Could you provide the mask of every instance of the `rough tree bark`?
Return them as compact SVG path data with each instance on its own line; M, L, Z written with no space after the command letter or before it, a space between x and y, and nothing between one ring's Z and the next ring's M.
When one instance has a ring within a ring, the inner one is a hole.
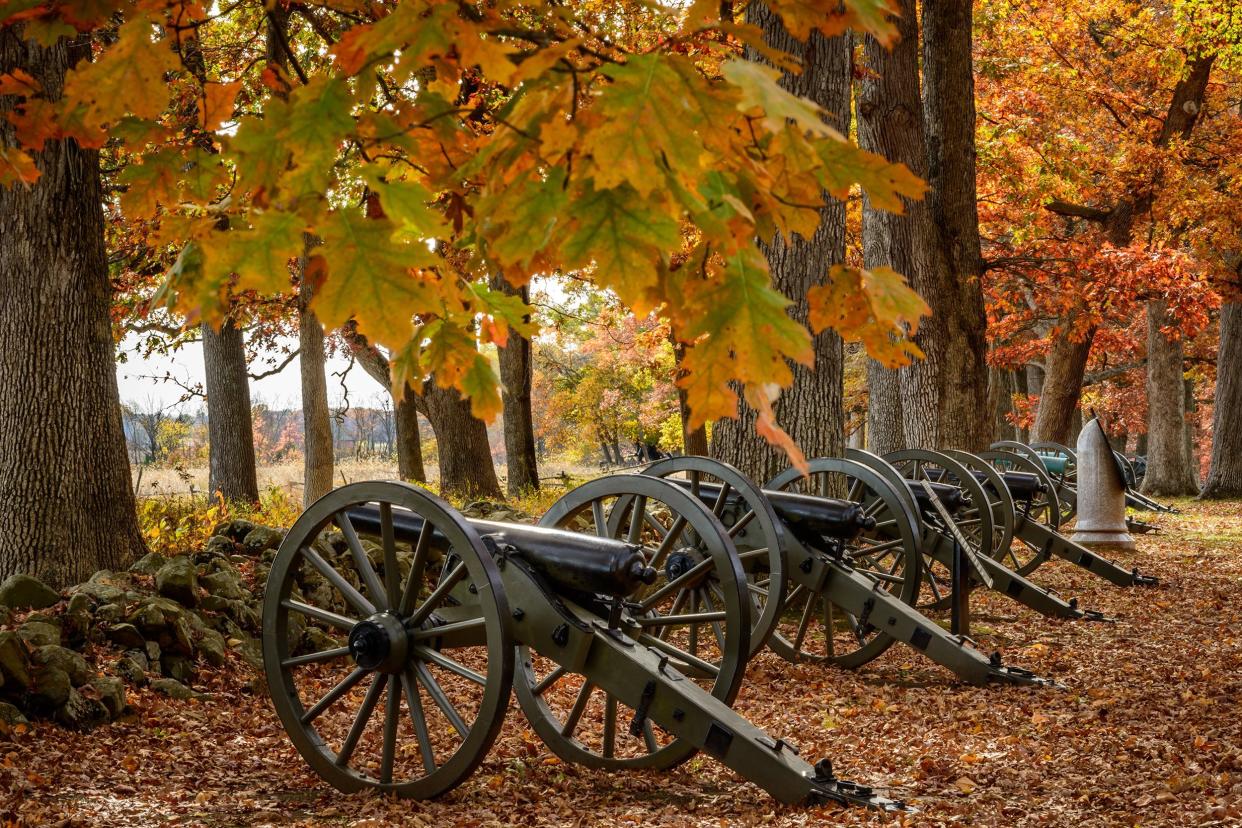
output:
M461 396L455 389L442 389L429 380L424 387L423 399L426 406L426 414L436 437L441 492L452 492L471 497L501 499L502 493L493 462L485 424L471 413L469 401Z
M940 0L922 4L924 89L922 102L926 129L928 201L934 231L932 268L916 275L913 285L931 306L932 314L914 338L928 358L901 370L905 439L914 447L978 450L988 445L992 425L987 413L986 321L980 277L983 271L977 212L975 124L976 118L972 58L972 0ZM912 19L903 25L913 31L914 2L903 0L902 16ZM914 54L905 59L904 75L914 72Z
M436 437L441 490L474 496L500 498L501 490L492 459L485 425L471 414L468 401L462 399L455 390L438 388L429 380L424 383L422 396L417 395L408 386L400 406L414 405L428 420ZM340 330L355 357L369 375L386 388L391 388L388 358L368 343L351 321ZM406 441L417 438L416 417L398 408L398 440ZM401 423L407 421L403 439ZM421 472L421 451L419 460Z
M334 453L325 369L324 332L321 324L309 306L311 291L310 285L304 281L298 296L299 326L299 357L304 433L304 505L308 505L330 491L333 485Z
M865 73L856 97L859 145L905 165L923 179L928 175L927 149L919 75L919 49L917 3L912 0L901 0L896 19L900 40L889 50L868 35L864 48ZM930 200L907 201L905 213L898 215L874 209L864 194L862 228L865 267L888 266L903 274L924 297L939 283L945 263L936 244ZM902 374L868 359L867 369L869 394L868 421L872 451L882 454L906 448L906 416L916 421L912 433L922 435L937 428L934 409L917 410L902 405ZM904 379L914 397L936 396L933 388L916 394L915 389L934 378L939 369L928 362L907 371ZM939 314L923 321L924 348L943 340L944 333ZM929 361L940 358L939 350L929 351Z
M532 407L533 358L531 341L511 331L506 346L498 349L503 408L503 426L507 460L507 491L511 495L540 488L535 447ZM519 296L524 303L529 301L528 287L514 288L500 275L491 279L492 289Z
M407 386L406 393L400 402L394 400L396 437L398 460L398 473L401 479L426 483L426 475L421 447L421 432L419 423L414 391Z
M843 343L834 332L826 331L814 338L814 367L794 366L792 386L784 391L773 406L779 422L809 457L841 455L844 442L843 378ZM825 38L816 33L804 44L788 35L778 17L760 2L747 7L748 21L761 27L768 43L803 59L803 72L799 75L785 74L780 83L789 90L813 100L834 116L829 121L840 132L847 132L850 119L850 42L848 37ZM778 237L765 251L775 287L791 299L790 316L805 325L808 315L807 290L824 281L829 264L844 260L845 204L825 195L826 204L820 211L820 224L813 238L788 241ZM756 413L740 401L738 420L726 419L714 424L712 452L716 457L734 465L756 481L765 482L790 465L785 453L766 444L755 432ZM759 60L759 55L747 52L750 59Z
M1217 380L1214 399L1212 452L1208 475L1201 497L1214 499L1242 497L1242 303L1230 302L1222 306L1220 316L1220 339L1217 363Z
M213 495L219 494L227 501L256 502L258 495L249 381L242 332L229 317L217 332L207 323L201 325L207 402L209 445L209 488Z
M907 448L904 435L899 371L886 368L873 360L867 360L868 391L867 450L882 455Z
M74 141L50 141L41 152L31 152L42 175L34 185L0 188L0 579L22 571L58 587L80 582L100 568L118 568L146 551L137 523L116 378L110 320L111 289L106 258L98 151L81 149ZM50 97L59 97L67 69L90 56L90 36L59 41L49 49L21 40L21 26L0 28L0 74L21 68L37 79ZM4 115L14 98L0 98L0 147L12 147L16 141Z
M1164 300L1151 300L1147 307L1147 326L1148 464L1141 491L1148 494L1170 496L1198 494L1198 489L1192 467L1192 458L1187 454L1185 396L1183 377L1183 344L1181 339L1171 340L1160 329L1176 325L1169 315Z
M1068 444L1073 430L1073 417L1077 406L1082 385L1082 381L1094 336L1094 329L1081 341L1074 341L1066 336L1054 336L1047 359L1042 385L1042 392L1031 436L1032 442L1047 441Z
M1018 440L1018 430L1009 419L1007 415L1013 412L1013 396L1016 390L1016 373L1005 368L990 367L988 397L993 426L991 436L992 440Z

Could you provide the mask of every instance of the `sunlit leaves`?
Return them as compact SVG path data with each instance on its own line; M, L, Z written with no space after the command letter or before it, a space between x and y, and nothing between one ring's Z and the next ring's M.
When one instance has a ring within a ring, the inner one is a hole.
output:
M869 270L836 265L829 270L827 285L814 286L808 293L810 326L818 332L830 327L843 334L847 341L860 340L873 358L890 367L902 365L922 356L921 350L906 338L916 331L921 317L930 313L930 308L906 283L904 278L889 268L880 267Z
M817 30L827 36L838 35L850 28L871 33L887 46L896 38L896 29L888 18L896 12L895 4L889 0L796 0L766 0L768 6L781 17L787 30L797 38L804 40L813 32Z
M326 326L336 328L353 317L364 335L373 342L395 348L406 342L413 334L413 316L437 307L436 291L413 269L437 265L438 258L425 244L398 244L392 240L395 228L389 220L367 218L357 211L345 209L332 212L316 231L323 241L319 254L329 264L328 278L315 297L315 309Z
M565 188L566 169L555 166L544 175L534 168L527 171L519 178L496 193L480 200L477 209L481 234L488 239L487 253L496 261L507 268L518 268L518 274L524 277L535 258L545 249L555 229L568 221L565 211L568 195Z
M752 61L736 59L726 63L722 69L725 78L740 90L741 96L737 109L749 113L756 109L762 110L764 125L773 133L783 130L786 120L791 121L801 129L823 137L841 137L839 133L825 122L826 113L814 102L791 93L780 86L778 82L781 76L780 70Z
M654 265L681 244L678 222L661 212L651 210L633 189L626 185L610 189L590 189L575 201L572 212L573 230L560 249L566 265L575 268L593 268L595 278L600 284L615 290L624 301L640 309L650 309L651 303L647 291L656 279Z
M229 273L235 274L237 290L253 290L265 296L289 291L290 287L290 260L304 253L305 243L304 235L305 223L295 214L273 211L266 211L254 215L252 228L227 230L216 234L205 250L205 269L209 277L221 277Z
M0 145L0 187L9 186L18 184L28 186L36 182L41 174L30 155L18 148Z

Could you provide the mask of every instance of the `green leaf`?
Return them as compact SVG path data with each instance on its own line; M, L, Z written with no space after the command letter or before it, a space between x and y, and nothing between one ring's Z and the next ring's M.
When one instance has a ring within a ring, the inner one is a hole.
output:
M823 109L811 101L793 94L781 87L778 82L782 76L781 70L752 61L741 59L734 59L725 63L722 69L723 76L740 90L741 98L736 107L744 113L757 108L764 112L764 125L775 134L785 129L787 121L791 121L801 129L821 137L844 138L823 120L827 114Z
M867 193L872 205L878 209L900 214L905 210L900 195L915 200L922 198L927 189L926 184L901 163L892 163L880 155L866 151L847 141L830 139L815 141L815 149L824 164L815 171L821 186L836 198L845 200L853 183L858 182Z
M566 267L585 268L594 265L597 282L616 291L621 299L640 313L652 305L647 291L656 283L659 265L682 244L678 223L646 202L629 185L611 189L588 189L568 206L568 212L573 218L573 231L560 248Z
M338 327L351 318L356 319L359 329L373 342L394 348L404 345L413 332L413 316L439 308L438 291L431 281L411 272L411 268L435 266L440 259L422 243L402 244L393 241L394 225L388 220L368 219L352 209L331 212L318 229L323 242L322 256L329 264L329 275L314 297L315 310L327 328Z
M598 187L607 188L627 182L644 196L662 184L657 170L669 170L688 182L697 178L704 165L706 150L702 133L711 130L727 131L735 116L736 97L726 88L716 90L689 59L676 55L651 53L632 57L623 65L606 65L601 72L613 80L599 95L595 105L602 122L589 133L584 146L595 156L594 178Z
M433 206L435 195L420 182L408 180L384 180L384 171L369 164L361 173L369 186L379 197L384 213L397 227L395 239L412 241L438 238L448 234L448 229L443 214Z
M305 222L296 214L277 211L265 211L252 214L252 227L248 230L230 230L219 232L205 251L205 270L210 278L219 278L231 273L236 273L238 290L251 290L269 296L289 291L291 286L289 261L303 253L305 246Z
M545 176L533 168L523 173L521 177L493 194L480 199L475 208L480 233L488 242L487 253L503 266L527 269L552 239L554 230L565 221L568 196L565 187L567 172L562 166L549 168Z

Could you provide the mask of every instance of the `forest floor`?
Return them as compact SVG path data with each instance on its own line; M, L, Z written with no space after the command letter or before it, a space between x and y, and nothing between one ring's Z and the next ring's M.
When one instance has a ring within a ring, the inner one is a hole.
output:
M135 716L84 735L43 723L0 744L0 813L16 814L21 825L319 825L367 828L390 825L554 825L795 826L829 822L840 825L1169 826L1242 825L1242 505L1182 502L1183 514L1143 517L1162 526L1161 535L1139 537L1139 550L1123 559L1161 580L1159 588L1115 588L1066 563L1046 563L1034 579L1120 620L1113 624L1047 620L991 597L975 601L975 633L983 647L1002 649L1007 661L1063 682L1069 690L962 686L949 673L897 647L858 673L786 664L768 652L756 658L737 706L746 717L797 745L805 758L831 757L840 777L872 785L921 809L911 816L883 815L857 809L784 807L707 758L695 758L671 773L609 773L561 764L539 743L514 705L493 752L469 781L437 802L412 802L337 793L313 776L289 744L255 678L239 661L204 676L198 685L212 694L208 701L176 702L143 689L129 692Z

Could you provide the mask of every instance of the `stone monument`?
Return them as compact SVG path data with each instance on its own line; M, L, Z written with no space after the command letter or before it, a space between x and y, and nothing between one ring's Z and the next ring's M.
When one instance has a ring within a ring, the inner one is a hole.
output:
M1135 542L1126 525L1126 486L1125 477L1099 420L1093 417L1083 428L1077 442L1077 523L1071 540L1092 549L1135 549Z

